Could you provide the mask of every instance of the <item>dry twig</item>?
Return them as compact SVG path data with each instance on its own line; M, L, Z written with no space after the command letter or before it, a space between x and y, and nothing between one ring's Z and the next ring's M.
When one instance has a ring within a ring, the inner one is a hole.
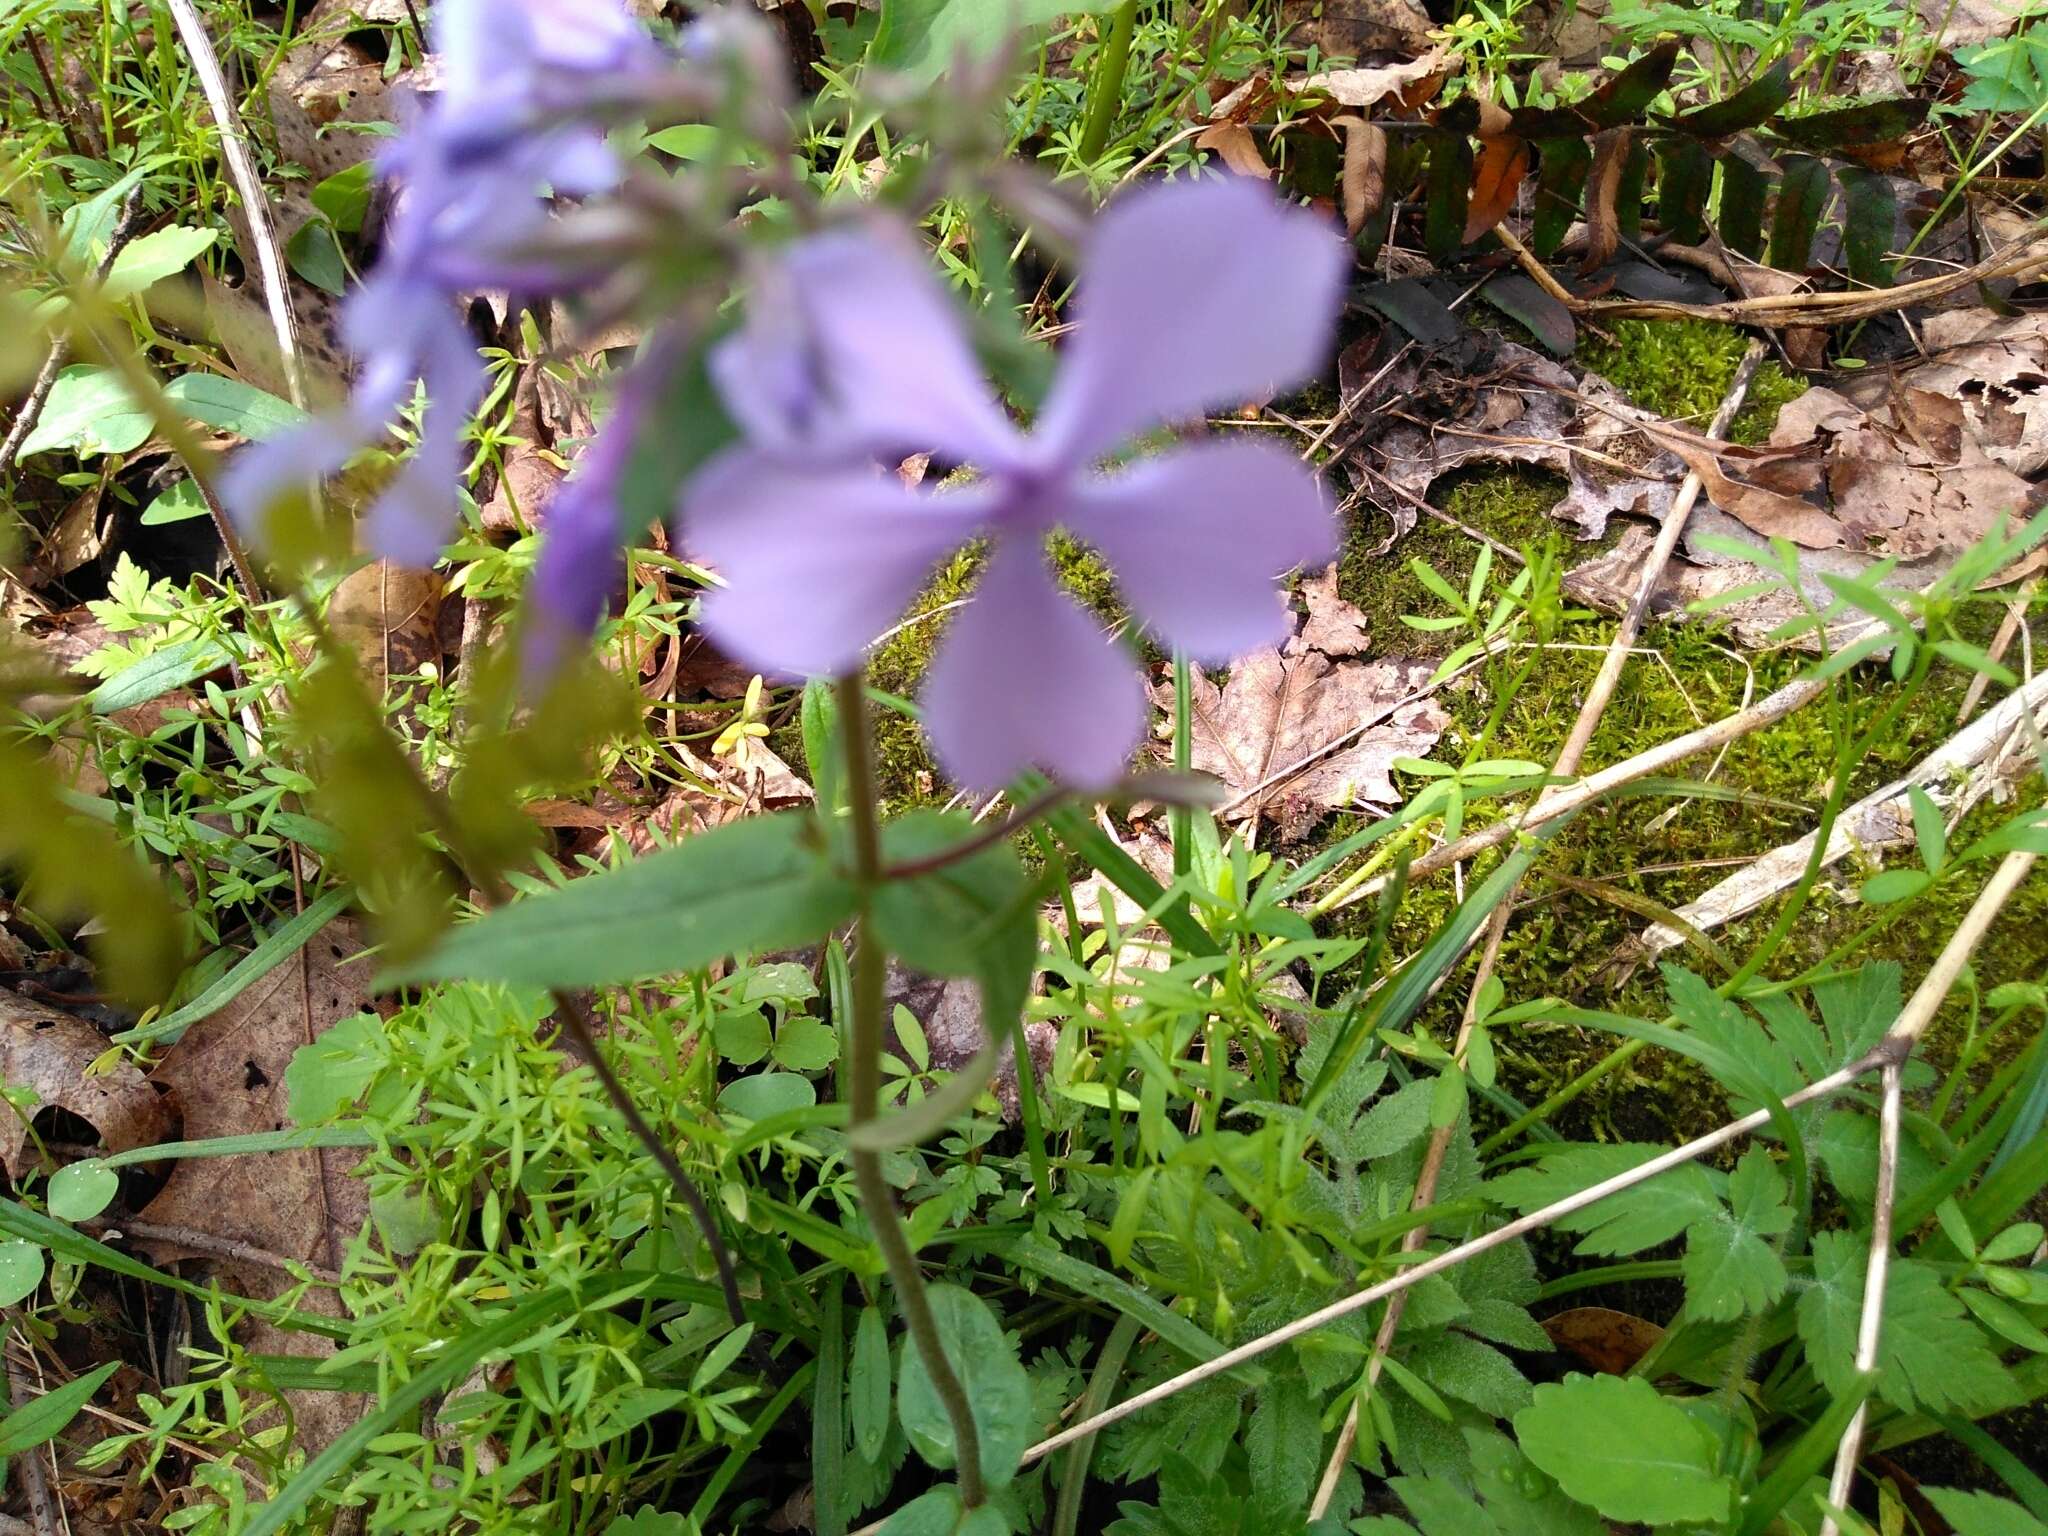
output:
M1639 575L1637 588L1604 656L1575 721L1554 762L1554 776L1575 776L1599 723L1617 689L1659 581L1703 488L1699 474L1688 472ZM1310 1521L1320 1520L1327 1512L1356 1440L1362 1401L1374 1391L1405 1311L1405 1292L1391 1300L1378 1328L1360 1391L1353 1398L1309 1510ZM1487 926L1481 957L1470 988L1448 1071L1462 1071L1477 1018L1477 999L1493 972L1515 903L1516 888L1503 895ZM1455 1126L1437 1127L1425 1150L1410 1206L1418 1211L1432 1204ZM1761 343L1752 342L1709 430L1711 436L1722 437L1739 408L1765 351ZM1429 1239L1427 1224L1411 1228L1403 1238L1402 1253L1418 1252ZM1551 796L1553 785L1538 793L1537 806Z

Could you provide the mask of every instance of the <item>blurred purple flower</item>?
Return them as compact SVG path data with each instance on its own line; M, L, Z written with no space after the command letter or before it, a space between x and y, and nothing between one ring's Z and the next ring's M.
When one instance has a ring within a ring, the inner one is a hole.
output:
M672 371L676 348L657 340L621 379L613 413L547 507L545 538L528 587L522 667L529 681L542 681L595 630L619 581L623 562L619 505L621 489L638 436Z
M1079 328L1032 435L1019 434L985 386L957 311L907 232L881 225L816 235L789 248L750 308L748 326L713 355L713 377L747 441L711 462L688 487L683 507L691 547L726 583L703 599L702 623L725 650L765 672L843 673L902 611L942 556L979 536L994 546L973 600L954 618L925 684L925 721L942 764L960 784L993 790L1033 763L1078 787L1104 787L1121 773L1144 732L1148 709L1138 668L1060 587L1043 554L1046 534L1062 525L1107 557L1132 608L1161 639L1203 661L1221 661L1283 638L1289 625L1274 578L1335 549L1336 523L1317 481L1290 452L1238 437L1181 446L1104 477L1093 466L1136 434L1306 378L1326 354L1347 260L1335 231L1248 181L1214 180L1153 187L1121 198L1095 225L1084 254ZM937 496L906 488L874 460L920 449L980 468L976 484Z
M462 430L484 395L486 374L454 300L465 291L496 287L530 295L556 290L575 278L534 259L527 247L546 219L547 194L585 196L613 186L619 169L603 138L605 113L666 80L666 58L640 24L615 0L438 0L433 24L442 88L379 160L379 174L401 184L379 268L344 306L342 335L362 367L348 405L240 453L223 478L223 499L246 531L260 540L266 515L282 495L338 471L353 454L379 440L420 383L427 393L418 446L368 513L365 541L381 557L412 565L431 565L453 525L463 464Z

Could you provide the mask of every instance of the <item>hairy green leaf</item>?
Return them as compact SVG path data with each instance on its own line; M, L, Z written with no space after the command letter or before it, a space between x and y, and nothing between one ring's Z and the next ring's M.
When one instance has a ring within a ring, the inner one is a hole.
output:
M1561 1382L1537 1386L1532 1403L1513 1420L1524 1453L1570 1496L1614 1520L1660 1525L1693 1521L1714 1522L1728 1519L1733 1504L1734 1484L1718 1470L1719 1448L1714 1434L1641 1378L1573 1374Z

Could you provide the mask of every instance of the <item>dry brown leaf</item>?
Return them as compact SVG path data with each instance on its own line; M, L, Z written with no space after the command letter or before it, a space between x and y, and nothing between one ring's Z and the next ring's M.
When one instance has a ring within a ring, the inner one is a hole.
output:
M1595 136L1584 201L1587 247L1581 270L1590 275L1612 258L1619 246L1618 193L1632 143L1631 132L1627 125L1603 130Z
M115 1152L157 1144L169 1137L176 1123L173 1105L131 1064L121 1060L104 1071L88 1075L88 1069L111 1049L105 1035L75 1016L0 990L0 1076L9 1087L33 1089L38 1103L26 1112L32 1120L46 1108L62 1109L95 1128L106 1151ZM33 1164L26 1125L11 1111L0 1118L0 1165L16 1179Z
M1449 723L1449 714L1429 698L1398 703L1425 686L1433 669L1429 662L1395 659L1372 662L1338 661L1311 649L1292 655L1265 649L1237 661L1221 688L1197 670L1191 687L1192 767L1221 779L1236 805L1227 813L1234 821L1274 815L1282 842L1297 840L1328 812L1365 804L1388 806L1401 799L1388 772L1395 757L1427 755ZM1392 709L1390 717L1339 747L1363 722ZM1292 773L1286 771L1324 748L1326 753ZM1170 709L1173 695L1168 685L1162 702ZM1286 777L1262 789L1268 779L1285 772Z
M1289 41L1297 46L1313 44L1323 56L1358 58L1373 54L1418 52L1426 50L1433 21L1413 0L1281 0L1280 17L1289 29Z
M319 181L374 157L384 139L345 125L392 122L396 116L393 92L415 82L406 75L387 81L383 65L351 42L304 45L289 52L271 80L268 92L277 145L282 157L311 171Z
M355 922L341 918L317 932L304 950L305 988L298 957L280 964L216 1013L194 1025L166 1051L151 1080L174 1090L184 1111L184 1136L196 1139L277 1131L288 1125L285 1073L294 1052L341 1020L369 1010L371 972ZM180 1161L162 1190L138 1216L147 1221L337 1271L368 1214L366 1187L349 1173L360 1154L346 1149L310 1149ZM278 1295L289 1282L276 1268L161 1241L136 1239L159 1263L190 1259L234 1291L264 1299ZM326 1445L360 1416L365 1400L347 1393L290 1393L301 1444L311 1453ZM252 1318L243 1324L251 1349L325 1357L335 1346L317 1335L285 1332ZM333 1292L316 1289L298 1303L303 1309L340 1316Z
M660 845L755 814L810 803L816 797L813 788L756 738L744 738L730 757L701 757L679 744L673 750L685 772L694 775L696 781L675 786L654 810L625 826L626 840L636 853L645 854Z
M1284 82L1287 90L1297 95L1310 94L1324 96L1344 107L1370 109L1390 97L1400 96L1404 105L1418 105L1409 95L1411 89L1431 80L1443 69L1444 50L1435 47L1410 62L1371 68L1350 68L1320 71L1314 74L1291 77Z
M392 678L412 675L430 663L438 667L441 661L439 618L442 585L434 573L377 561L349 574L334 591L329 610L329 625L356 653L372 690L381 697Z
M1468 205L1468 219L1463 239L1469 245L1494 228L1511 211L1520 188L1534 161L1530 147L1524 140L1510 135L1484 139L1474 167Z
M1308 613L1298 633L1287 642L1286 651L1291 655L1316 650L1333 659L1364 655L1370 638L1361 609L1338 594L1338 564L1333 562L1316 575L1303 577L1299 586Z
M511 438L504 451L498 484L480 509L482 526L490 532L509 532L544 525L549 501L567 473L551 447L556 440L545 419L541 382L545 371L533 363L522 369L514 388Z
M1576 1355L1598 1373L1624 1375L1663 1337L1664 1329L1653 1322L1613 1309L1598 1307L1578 1307L1545 1318L1541 1324L1555 1345Z
M1938 36L1941 45L1948 49L1995 40L2010 33L2028 8L2024 0L1915 0L1920 17L1930 33Z
M1250 129L1241 123L1225 121L1210 126L1195 138L1195 147L1214 153L1234 174L1265 180L1272 178L1273 172Z
M1455 468L1478 463L1523 463L1550 469L1567 478L1567 490L1550 514L1577 526L1586 539L1604 537L1610 517L1624 512L1662 521L1685 471L1679 459L1638 432L1635 422L1654 423L1657 419L1629 406L1596 374L1577 380L1556 361L1504 339L1463 367L1451 369L1402 368L1386 382L1407 416L1438 415L1444 422L1433 429L1403 420L1381 435L1378 446L1387 479L1413 496L1424 497L1437 478ZM1404 505L1390 507L1398 535L1413 527L1415 514ZM1569 397L1573 392L1603 408L1584 408Z
M1343 129L1345 149L1340 182L1340 196L1347 234L1356 236L1379 209L1385 198L1386 173L1390 142L1386 131L1352 114L1345 114L1334 121Z

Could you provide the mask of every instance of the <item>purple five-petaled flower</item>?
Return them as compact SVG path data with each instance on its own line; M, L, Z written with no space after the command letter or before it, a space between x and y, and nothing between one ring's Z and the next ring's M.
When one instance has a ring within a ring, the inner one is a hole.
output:
M882 224L825 232L787 248L756 295L747 325L714 354L712 374L745 439L694 478L683 503L688 544L725 582L703 599L702 624L733 656L772 674L842 674L902 612L942 556L979 537L991 541L986 568L969 605L953 618L923 689L924 719L942 766L961 785L993 790L1035 764L1077 788L1102 788L1117 779L1144 734L1148 706L1137 666L1060 587L1045 554L1046 535L1060 525L1106 556L1133 611L1165 642L1204 662L1224 660L1281 639L1289 625L1274 578L1334 550L1336 520L1314 476L1287 450L1240 436L1186 444L1103 475L1096 465L1139 433L1305 379L1326 355L1347 259L1335 231L1251 182L1210 180L1153 187L1123 197L1096 223L1085 249L1076 334L1032 434L1019 433L985 386L957 311L906 232ZM875 466L878 459L922 449L981 471L974 484L938 494L909 488Z
M646 31L616 0L439 0L433 11L442 87L380 159L380 174L399 182L399 195L378 269L344 306L343 338L362 366L347 405L240 453L223 479L224 500L245 531L260 541L272 507L304 486L338 472L355 453L379 440L420 383L428 396L417 448L369 511L364 541L379 555L409 565L431 565L453 525L463 464L462 433L485 391L485 373L455 300L469 290L504 289L534 296L574 280L528 253L532 237L545 226L547 194L586 196L614 185L619 169L605 142L601 114L640 88L657 89L667 62Z

